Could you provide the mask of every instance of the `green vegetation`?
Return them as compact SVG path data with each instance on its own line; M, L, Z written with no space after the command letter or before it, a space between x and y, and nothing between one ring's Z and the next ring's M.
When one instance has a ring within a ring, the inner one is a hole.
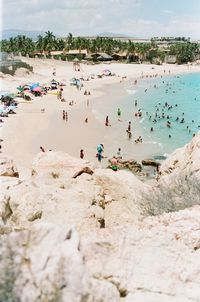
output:
M199 44L190 42L190 38L179 37L175 38L165 37L160 38L156 37L151 39L151 42L145 43L132 42L131 40L124 41L110 38L97 37L93 39L82 37L73 37L71 33L69 33L66 39L56 38L52 31L47 31L44 36L39 35L37 41L35 41L25 36L18 36L14 38L10 38L9 40L2 40L0 43L1 51L12 53L20 53L24 56L28 54L30 57L35 56L35 54L45 54L47 58L51 56L51 51L66 51L74 49L79 51L86 49L88 54L93 53L107 53L108 55L123 54L119 59L124 61L124 57L128 62L132 62L136 61L140 62L147 61L160 64L165 60L166 55L172 55L176 56L177 62L179 64L191 62L197 59L200 54ZM66 56L63 54L55 56L65 61ZM163 48L161 44L165 42L165 46ZM73 55L70 59L74 59Z
M199 53L199 46L197 43L193 43L187 42L185 43L177 43L173 45L170 46L170 54L178 56L177 57L177 63L180 64L194 61L197 56Z

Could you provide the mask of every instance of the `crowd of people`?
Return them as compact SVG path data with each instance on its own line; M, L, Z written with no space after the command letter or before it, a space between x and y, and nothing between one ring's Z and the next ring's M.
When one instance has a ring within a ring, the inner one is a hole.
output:
M173 128L175 123L179 123L182 124L186 123L185 114L184 112L178 114L179 110L177 110L177 115L178 115L175 119L173 113L179 108L178 104L170 103L166 101L157 103L154 108L151 108L151 110L145 112L144 108L138 108L139 101L136 99L134 102L134 106L136 110L133 110L132 114L134 115L130 118L134 117L139 120L144 119L148 120L150 124L149 131L151 133L157 130L155 125L161 121L163 122L162 125L165 125L169 130ZM102 158L107 158L104 154L104 146L101 142L97 147L96 157L99 163L102 161ZM118 170L117 169L117 160L122 157L121 152L121 148L118 148L116 155L114 155L111 161L111 166L114 171ZM129 119L127 127L125 130L127 135L128 140L132 140L134 127L132 126L133 122ZM122 123L122 110L118 107L116 111L117 115L117 121ZM110 122L109 116L106 114L104 126L111 127L114 123ZM135 144L139 144L143 143L144 138L140 135L134 139ZM166 85L166 95L172 89L171 84L164 81L161 82ZM62 112L62 117L63 121L68 121L68 112L64 109ZM61 87L58 92L57 97L61 101L63 97L63 88ZM158 74L150 75L150 76L142 74L141 78L148 78L158 77ZM80 149L80 153L79 155L81 159L84 159L85 153L83 149ZM90 91L86 90L82 94L85 96L91 95ZM86 124L90 121L87 116L83 119ZM73 101L69 101L69 105L72 106L77 103ZM86 106L89 107L90 100L88 98L86 101ZM152 88L156 89L159 87L158 84L154 84ZM134 85L138 85L138 80L134 80ZM148 88L144 88L144 92L148 94ZM172 139L172 134L168 132L168 137ZM187 124L186 129L191 132L190 128ZM175 89L171 92L175 93ZM191 121L194 123L194 120ZM166 73L166 71L163 72Z

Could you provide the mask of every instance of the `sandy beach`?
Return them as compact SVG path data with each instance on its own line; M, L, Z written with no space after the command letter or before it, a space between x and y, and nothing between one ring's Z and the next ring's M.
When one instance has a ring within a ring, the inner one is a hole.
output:
M80 72L74 71L72 63L55 60L45 59L34 59L24 58L22 59L33 67L33 73L28 75L18 72L16 76L1 75L1 89L15 93L17 85L35 82L42 84L49 83L54 77L57 81L67 83L64 87L63 96L66 102L62 102L58 100L56 95L49 93L41 97L34 97L31 102L21 102L19 103L16 115L9 115L9 117L4 119L3 127L1 127L2 149L3 153L13 158L20 170L21 174L25 175L30 168L34 157L40 150L39 147L42 146L47 150L61 150L79 158L79 152L82 148L85 153L85 159L96 161L95 154L98 143L105 143L105 153L108 157L113 155L107 146L109 142L109 127L105 127L94 115L93 108L97 98L104 96L106 90L105 87L116 84L120 87L124 82L133 80L141 77L141 74L150 76L156 74L160 75L171 74L179 74L191 72L200 72L200 66L170 65L166 65L122 64L117 63L92 65L81 64L81 68ZM95 78L88 81L83 81L84 87L78 91L76 87L70 86L69 81L72 77L85 77L91 74L97 75L100 71L108 68L117 76L104 77L100 79ZM68 111L68 120L67 122L62 119L62 110ZM56 77L52 76L53 68L56 68ZM72 99L76 103L72 106L68 105ZM91 95L84 95L85 90L90 91ZM87 116L89 123L83 122ZM40 112L44 107L45 113ZM87 100L89 100L89 104L87 107ZM122 77L125 77L122 82Z

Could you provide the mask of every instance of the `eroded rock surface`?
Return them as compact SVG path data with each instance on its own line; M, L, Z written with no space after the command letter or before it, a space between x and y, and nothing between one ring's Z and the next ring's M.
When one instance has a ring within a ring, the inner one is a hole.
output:
M188 145L172 154L160 167L161 174L156 186L144 184L130 172L124 171L115 172L109 169L101 169L86 161L74 158L61 152L40 153L33 164L32 175L29 179L21 181L17 178L2 176L0 211L0 252L1 256L0 267L0 301L6 301L5 296L6 292L23 302L53 301L88 302L195 302L200 302L200 270L198 266L200 262L200 214L199 195L194 193L199 191L200 149L200 133ZM154 216L145 216L142 207L147 207L146 214L155 215L155 203L151 196L157 196L156 206L163 214ZM162 212L178 210L179 206L186 209L177 212L167 213ZM152 208L148 208L146 201L150 198ZM184 185L190 194L183 194ZM195 178L195 191L192 183Z

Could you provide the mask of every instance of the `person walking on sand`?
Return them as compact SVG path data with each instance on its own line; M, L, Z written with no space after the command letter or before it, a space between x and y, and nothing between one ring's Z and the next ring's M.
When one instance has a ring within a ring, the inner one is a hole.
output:
M127 131L128 129L128 132L131 132L131 121L129 121L128 127Z
M65 115L65 120L68 121L68 114L66 110Z
M80 151L80 158L83 159L84 157L84 152L82 148Z
M45 152L44 148L41 146L40 145L40 150L43 152Z
M63 120L65 120L65 110L63 110Z
M127 130L126 130L128 137L129 141L131 139L132 135L131 131Z
M109 119L107 115L106 117L105 126L111 126L109 123Z

